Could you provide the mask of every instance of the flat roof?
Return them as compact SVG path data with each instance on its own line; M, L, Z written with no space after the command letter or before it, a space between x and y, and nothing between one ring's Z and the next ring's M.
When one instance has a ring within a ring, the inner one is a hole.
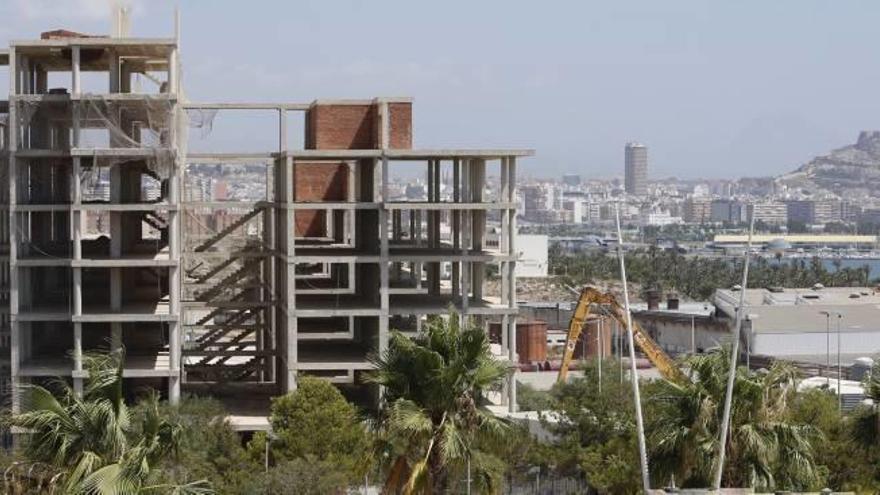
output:
M523 157L534 156L535 152L533 149L390 149L386 150L376 149L368 149L364 150L293 150L274 154L278 157L290 157L298 159L347 160L365 158L387 158L393 160L417 160L440 159L473 158L494 159L512 157Z
M70 48L80 46L85 53L80 66L82 71L104 71L108 70L110 60L106 53L106 49L114 49L119 56L129 59L129 64L135 71L166 70L168 56L177 45L177 40L173 38L121 38L99 37L70 37L60 38L29 40L15 40L10 42L10 46L18 55L26 55L36 60L48 70L71 70ZM7 51L5 59L7 65L9 60Z
M749 307L764 306L804 306L827 305L844 305L848 306L861 305L868 305L875 306L880 305L880 293L873 287L824 287L818 290L811 288L784 288L771 290L766 288L750 288L745 290L745 305ZM715 303L729 303L738 304L741 291L729 289L716 289Z
M762 244L781 239L789 243L830 244L847 244L870 243L876 243L878 238L872 235L854 235L832 234L815 235L807 234L757 234L752 236L752 240L754 244ZM748 242L748 235L742 234L719 234L714 237L714 243L729 243L744 244Z
M828 329L829 320L822 312L831 312L830 322L831 332L837 331L836 313L841 314L841 332L846 333L871 333L880 331L880 292L875 292L873 288L859 287L844 287L816 290L801 288L791 289L787 288L780 292L776 292L765 289L747 289L745 293L745 312L754 332L760 334L826 333ZM715 295L716 306L732 318L741 292L728 289L718 289Z

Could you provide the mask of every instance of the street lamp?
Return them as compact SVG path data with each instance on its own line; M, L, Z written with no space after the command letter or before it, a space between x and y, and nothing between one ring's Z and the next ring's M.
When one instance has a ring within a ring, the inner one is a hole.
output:
M826 367L825 371L826 377L826 387L830 387L830 377L828 374L830 367L830 322L831 312L827 311L820 311L819 314L826 316Z
M837 385L839 411L842 411L842 401L841 378L842 373L841 364L841 336L840 327L842 316L842 314L838 312L837 315L837 366L838 370Z

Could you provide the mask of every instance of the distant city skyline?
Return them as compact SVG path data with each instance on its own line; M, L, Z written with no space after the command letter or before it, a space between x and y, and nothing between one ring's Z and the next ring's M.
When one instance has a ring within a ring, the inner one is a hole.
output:
M493 145L536 148L535 164L520 175L556 177L573 172L586 178L622 176L620 150L629 139L648 143L651 149L651 178L732 178L787 173L815 156L852 143L860 130L880 128L880 100L871 97L880 82L880 64L873 62L880 35L876 27L880 3L800 0L726 2L687 0L672 3L647 0L615 2L556 2L553 7L533 2L464 2L460 0L431 4L402 1L262 2L256 8L225 0L180 3L184 33L182 53L188 63L183 79L187 93L202 99L302 101L317 97L361 97L379 94L414 96L419 114L413 140L420 147ZM0 6L4 20L0 35L7 39L33 38L48 26L98 33L109 31L107 0L11 0ZM173 32L173 3L134 0L133 35L164 36ZM244 141L261 150L270 146L255 117L232 119L219 115L213 136L237 148ZM0 91L5 91L8 78L0 76Z

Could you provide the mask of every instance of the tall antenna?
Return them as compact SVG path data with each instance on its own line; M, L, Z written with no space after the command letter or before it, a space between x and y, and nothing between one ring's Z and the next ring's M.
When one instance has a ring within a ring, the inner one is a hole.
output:
M714 482L715 491L720 490L726 453L726 441L728 436L734 383L737 369L739 346L743 317L745 294L747 288L749 267L754 226L754 208L752 208L747 246L744 255L744 263L742 281L740 288L740 296L735 318L735 334L732 342L729 372L728 376L719 444L719 453Z
M633 387L633 395L635 407L640 461L644 493L648 493L651 489L644 431L639 382L635 358L635 350L632 326L632 321L625 267L622 234L620 220L619 201L616 205L616 222L618 242L618 255L622 282L623 286L624 304L626 315L627 335L629 350L630 371Z

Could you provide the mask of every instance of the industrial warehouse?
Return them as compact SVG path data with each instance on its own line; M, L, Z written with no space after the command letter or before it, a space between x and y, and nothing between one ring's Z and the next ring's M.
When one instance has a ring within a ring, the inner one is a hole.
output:
M3 354L10 356L2 377L14 411L21 407L15 386L67 376L78 391L84 386L83 355L101 348L126 349L124 376L132 390L151 386L175 404L183 392L208 392L253 416L266 415L269 397L295 389L298 374L326 377L362 403L374 402L378 391L361 377L388 344L390 329L416 332L426 316L456 312L485 324L493 321L502 327L502 352L512 360L516 354L516 239L515 188L519 159L533 155L531 150L413 148L412 102L409 98L271 103L196 102L183 98L179 38L131 38L118 29L113 36L95 36L61 30L46 32L37 40L13 41L0 56L10 75L9 101L3 103L3 202L10 214L2 220L4 309ZM187 152L189 132L209 133L213 122L235 111L266 110L276 127L277 147L260 152ZM247 200L199 197L189 171L207 166L222 170L261 167L266 178L264 197ZM399 202L388 195L389 176L398 171L422 175L427 185L424 197ZM503 281L500 298L483 295L484 282L489 265L496 265ZM305 129L300 149L288 143L288 125ZM497 242L487 245L487 221L497 224ZM515 406L515 387L507 387L511 411ZM455 186L441 192L441 175Z

